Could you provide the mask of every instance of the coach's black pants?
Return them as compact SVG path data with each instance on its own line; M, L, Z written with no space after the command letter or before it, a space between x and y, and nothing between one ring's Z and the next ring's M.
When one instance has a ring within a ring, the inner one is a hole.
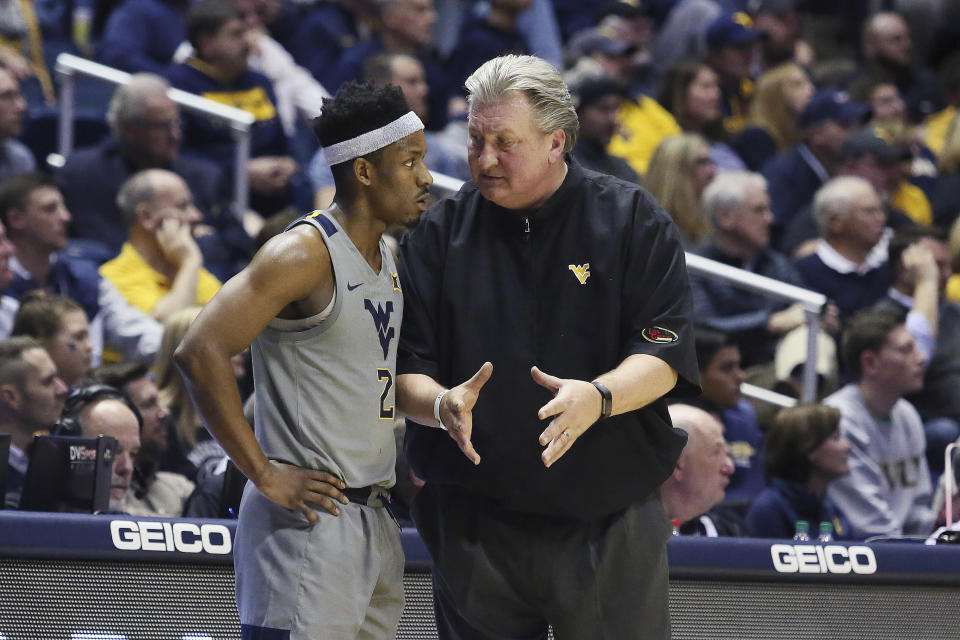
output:
M552 625L557 640L590 640L669 639L667 542L672 530L657 492L619 512L593 521L582 522L507 511L492 501L453 487L427 484L416 497L412 506L413 518L434 562L433 583L437 623L440 640L539 640L547 637L547 624Z

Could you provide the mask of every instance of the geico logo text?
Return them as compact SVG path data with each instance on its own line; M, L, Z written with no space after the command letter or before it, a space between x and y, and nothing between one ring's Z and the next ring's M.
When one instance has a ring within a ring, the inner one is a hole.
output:
M187 522L162 522L115 520L110 525L112 541L115 548L119 550L140 551L177 551L187 553L229 554L233 548L229 529L225 525L206 523L199 525Z
M844 574L852 572L858 574L874 574L877 570L877 563L873 550L866 546L814 545L799 545L775 544L770 547L771 556L775 570L782 573L823 573Z

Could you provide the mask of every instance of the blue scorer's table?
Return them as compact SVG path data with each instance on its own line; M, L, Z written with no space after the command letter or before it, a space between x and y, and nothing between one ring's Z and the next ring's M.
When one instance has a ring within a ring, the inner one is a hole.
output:
M235 521L146 518L15 512L0 512L0 640L70 639L75 640L195 640L240 638L233 596L232 552ZM960 546L927 546L915 543L817 544L755 539L674 538L669 544L673 638L825 638L909 639L960 638L957 604L960 600ZM407 605L397 637L421 640L437 637L433 624L429 558L415 530L402 531L407 563L405 582Z

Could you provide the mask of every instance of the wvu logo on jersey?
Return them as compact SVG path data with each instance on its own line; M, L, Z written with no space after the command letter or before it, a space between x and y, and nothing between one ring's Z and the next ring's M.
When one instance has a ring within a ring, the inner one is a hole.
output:
M390 343L395 335L395 329L389 326L390 321L390 317L393 311L393 301L387 301L384 310L378 302L375 308L370 299L364 299L364 307L371 315L376 328L381 346L383 350L383 358L387 359Z
M393 287L393 291L402 292L401 286L400 285L400 281L397 273L392 273L390 274Z
M585 284L590 275L590 266L588 262L581 265L570 264L568 267L574 274L581 285Z

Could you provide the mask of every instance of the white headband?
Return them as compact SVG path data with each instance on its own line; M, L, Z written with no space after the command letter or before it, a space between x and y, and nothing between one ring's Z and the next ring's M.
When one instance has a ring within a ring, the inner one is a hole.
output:
M424 128L423 123L414 112L410 111L397 119L379 128L324 148L324 155L328 164L332 166L364 155L380 149Z

